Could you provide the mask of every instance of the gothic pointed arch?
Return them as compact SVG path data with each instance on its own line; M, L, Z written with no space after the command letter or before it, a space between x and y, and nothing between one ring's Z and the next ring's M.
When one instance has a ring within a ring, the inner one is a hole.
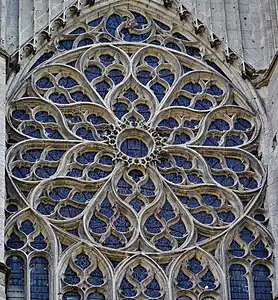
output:
M114 8L98 3L93 9L88 6L82 8L74 19L68 18L65 26L53 31L52 37L38 48L34 57L23 52L21 70L14 76L9 89L7 107L8 140L7 163L7 179L11 187L6 207L7 215L7 247L18 247L5 253L12 271L11 284L20 286L16 292L9 294L10 299L41 299L32 288L24 289L26 259L41 250L40 259L33 260L30 268L34 271L28 282L33 286L39 272L53 289L47 289L44 280L40 281L43 299L55 300L58 294L63 300L128 299L218 300L227 298L264 300L272 298L273 288L272 241L264 218L263 192L267 175L257 153L261 127L260 106L248 81L242 80L240 66L225 61L219 50L211 47L209 41L191 28L187 22L174 20L173 11L148 1L136 2L114 1ZM34 242L42 245L50 240L52 260L48 260L47 250L31 248ZM235 284L239 277L241 285L248 284L248 291L238 290ZM260 294L259 286L262 281L267 288ZM249 243L241 238L246 233ZM50 277L55 273L60 278Z

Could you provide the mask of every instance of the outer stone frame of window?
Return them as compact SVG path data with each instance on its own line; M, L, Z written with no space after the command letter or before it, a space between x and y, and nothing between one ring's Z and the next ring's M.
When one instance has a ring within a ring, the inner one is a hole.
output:
M10 88L7 117L9 126L9 150L7 156L8 197L6 209L8 218L6 231L7 262L12 272L8 285L8 299L55 299L61 295L61 299L136 299L139 294L142 299L249 299L270 299L273 278L272 253L273 240L265 227L266 219L260 196L265 180L264 168L254 155L260 128L260 120L255 114L257 103L248 103L255 95L249 83L242 80L235 67L220 62L218 51L211 50L204 38L194 35L188 26L172 28L173 13L151 3L143 16L142 7L131 1L128 12L119 2L112 12L98 4L93 12L88 8L84 8L84 15L71 22L62 30L30 61L26 60L21 72L15 76ZM235 275L239 285L248 284L249 295L242 290L234 294L232 283ZM26 277L25 295L12 287L22 287L23 274L28 274L32 262L30 279ZM242 266L250 271L245 276L239 268L230 269L231 265ZM260 291L260 282L268 290ZM20 265L21 273L13 272ZM161 15L157 21L157 9ZM50 286L45 285L48 277Z

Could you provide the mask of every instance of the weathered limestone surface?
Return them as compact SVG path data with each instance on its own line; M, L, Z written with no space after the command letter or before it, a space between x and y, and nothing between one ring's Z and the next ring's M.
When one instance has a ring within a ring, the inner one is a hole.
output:
M227 41L229 46L235 51L247 62L256 68L267 68L278 47L278 24L277 13L278 5L276 0L180 0L182 2L176 1L177 4L181 3L192 12L221 39ZM26 0L22 1L10 0L3 0L0 9L1 19L0 23L1 45L11 54L16 53L22 46L22 45L35 36L37 32L47 27L53 18L64 14L67 7L72 4L81 6L83 1L61 0ZM164 2L161 0L157 0L157 2Z

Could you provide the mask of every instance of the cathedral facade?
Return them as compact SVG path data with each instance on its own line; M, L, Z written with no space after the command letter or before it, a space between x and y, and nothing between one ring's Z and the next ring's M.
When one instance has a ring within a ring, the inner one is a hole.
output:
M19 300L110 300L114 299L215 300L278 300L278 217L277 99L278 95L278 6L276 0L205 0L108 0L104 1L84 0L25 0L21 2L3 0L0 10L0 64L1 136L0 151L2 156L1 173L0 238L0 299Z

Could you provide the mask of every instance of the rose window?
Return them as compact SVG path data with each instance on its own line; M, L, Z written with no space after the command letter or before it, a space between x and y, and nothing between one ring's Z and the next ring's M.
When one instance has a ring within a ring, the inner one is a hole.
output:
M207 64L200 49L179 31L171 32L170 26L134 11L125 11L94 19L67 32L56 42L53 57L36 62L21 82L9 103L8 118L10 136L7 168L12 187L7 209L10 218L6 244L9 257L7 262L12 271L24 264L35 271L29 276L39 276L35 270L53 264L58 271L61 299L224 299L228 289L232 299L249 299L237 296L245 291L235 292L236 279L240 287L244 284L246 268L239 258L250 257L257 276L254 284L259 285L260 280L269 285L270 265L259 264L259 258L270 256L269 237L260 240L261 231L247 215L253 212L265 180L265 172L256 155L255 142L259 133L260 121L243 95L218 69ZM39 252L37 262L18 255L17 251ZM216 248L225 240L232 229L235 238L221 248ZM222 271L233 277L230 285L225 287ZM42 299L49 299L51 291L41 286ZM220 257L220 251L227 253L233 263ZM253 299L267 299L270 290L265 291L266 297ZM9 292L12 300L13 295L11 282ZM40 219L46 224L39 229ZM242 225L243 220L248 220L246 227ZM20 205L15 201L16 197L21 199ZM32 294L32 284L27 292ZM48 259L53 252L54 260ZM22 282L19 289L25 290ZM223 267L226 260L228 268Z

